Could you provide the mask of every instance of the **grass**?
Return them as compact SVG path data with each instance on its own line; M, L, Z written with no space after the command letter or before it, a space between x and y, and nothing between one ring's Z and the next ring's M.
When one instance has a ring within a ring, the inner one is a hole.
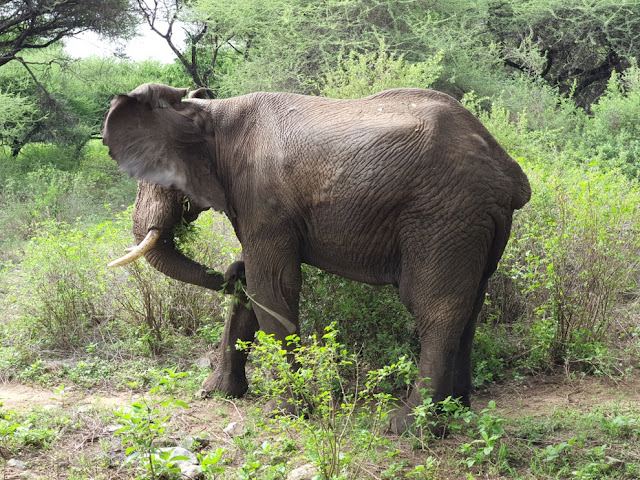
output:
M195 398L199 370L155 370L149 381L152 388L120 389L99 396L78 388L65 389L29 390L34 405L16 411L0 406L0 448L11 457L26 460L33 478L151 478L148 469L123 454L128 446L143 444L147 431L122 430L123 426L140 425L131 419L146 417L158 420L153 432L153 448L172 446L199 439L200 447L191 447L209 467L208 478L246 478L279 479L301 465L322 462L309 440L321 421L314 415L307 419L286 417L267 420L258 409L267 399L250 394L247 398L233 401L216 397L204 400ZM575 380L553 377L546 388L506 382L473 398L474 408L468 423L463 421L446 439L402 438L380 431L371 439L371 430L359 428L364 417L353 416L353 429L344 439L344 452L358 451L358 478L421 478L428 479L477 478L551 479L558 478L600 478L633 479L640 471L640 399L637 395L640 377L628 378L626 386L591 377ZM222 432L232 420L245 424L245 436L231 438ZM330 478L356 478L347 474L353 460L348 454L340 457L340 463L345 470ZM372 441L369 451L361 446Z

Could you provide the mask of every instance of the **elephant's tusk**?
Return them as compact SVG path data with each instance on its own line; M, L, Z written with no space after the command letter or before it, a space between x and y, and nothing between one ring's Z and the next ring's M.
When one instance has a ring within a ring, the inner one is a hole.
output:
M159 230L151 229L143 241L137 246L126 250L130 252L106 265L112 268L123 266L132 263L149 251L153 247L160 237L161 233Z

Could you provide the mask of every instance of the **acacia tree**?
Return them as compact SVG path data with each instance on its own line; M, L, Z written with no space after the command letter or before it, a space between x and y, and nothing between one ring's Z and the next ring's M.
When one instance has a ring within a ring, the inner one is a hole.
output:
M572 91L578 102L586 106L596 100L606 89L606 85L614 70L620 71L629 67L640 50L640 3L636 0L587 0L579 2L568 2L564 0L530 0L526 2L519 1L495 0L488 3L486 22L492 38L502 46L500 53L506 65L529 75L539 76L565 93Z
M48 59L62 57L62 44L40 51L25 53L25 60L29 66L29 71L19 62L13 62L0 69L0 144L8 147L13 156L17 156L27 142L44 142L71 147L69 153L78 153L82 147L91 137L100 135L105 112L114 94L130 91L140 84L154 81L163 83L184 84L188 81L181 68L174 64L165 65L154 61L135 62L119 61L113 58L91 57L70 62L56 62L49 64Z
M13 60L21 60L19 54L26 50L43 49L64 38L88 31L93 31L108 37L124 37L132 33L135 22L129 9L129 0L7 0L0 2L0 67Z
M42 135L51 140L82 145L90 134L68 107L69 103L46 87L43 72L51 72L55 64L64 64L67 60L59 47L59 40L87 31L94 31L106 37L129 37L133 32L137 20L129 8L129 0L0 0L0 67L4 67L2 78L2 94L12 113L4 115L0 127L0 143L9 145L13 155L17 155L24 144ZM23 66L24 77L8 64L15 64ZM20 78L18 83L10 80Z
M196 86L206 88L209 95L214 96L211 89L214 77L223 62L223 58L228 54L234 55L241 54L239 45L233 43L234 33L228 32L223 33L206 21L206 16L202 17L194 12L194 2L181 0L136 0L136 7L153 32L163 38L174 53L177 59ZM182 51L176 43L174 37L176 28L182 28L186 34L186 48Z
M417 35L416 27L427 17L428 7L423 0L404 0L400 2L382 2L375 0L333 0L322 2L311 0L229 0L222 2L215 0L191 0L187 6L193 18L197 18L207 26L210 37L233 64L225 75L217 77L216 85L221 95L232 95L257 90L284 90L315 94L322 89L321 82L326 71L336 65L340 57L352 51L363 53L377 51L382 41L393 52L399 52L409 62L424 61L438 52L437 48L425 47L424 43L414 46Z

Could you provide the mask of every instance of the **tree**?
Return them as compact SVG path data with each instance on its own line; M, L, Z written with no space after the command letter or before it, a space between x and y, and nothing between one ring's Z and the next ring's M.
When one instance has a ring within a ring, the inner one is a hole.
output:
M0 67L13 60L20 60L19 54L26 50L43 49L66 37L73 36L85 31L93 31L109 37L127 36L132 33L136 20L130 13L128 0L5 0L0 3Z
M26 133L32 129L42 118L37 104L31 98L18 95L7 94L0 92L0 104L2 104L2 108L0 108L0 145L4 145L8 146L15 152L17 145L21 145Z
M0 69L0 104L4 107L0 109L0 145L7 145L14 156L18 155L24 145L29 142L45 142L72 147L69 152L78 152L91 137L99 135L108 105L115 94L129 92L140 84L153 81L176 84L185 84L187 80L182 69L175 65L164 65L154 61L133 62L95 57L69 62L48 62L52 58L63 58L62 46L58 44L43 50L25 52L24 57L27 68L18 62L13 62Z
M502 46L501 54L506 65L528 74L537 75L566 93L572 92L582 106L587 106L593 102L605 91L607 83L614 70L621 71L629 67L632 60L640 50L640 3L636 0L586 0L579 2L568 2L564 0L543 0L515 1L495 0L490 3L487 13L487 26L493 37Z
M211 89L213 77L221 67L228 54L235 55L240 53L232 41L233 33L222 34L193 12L192 3L180 0L136 0L137 8L151 29L165 41L175 54L177 59L196 86L206 88L209 95L213 96ZM174 41L174 33L179 23L187 34L187 43L185 51L181 51Z
M392 53L399 53L410 63L426 61L439 51L417 40L417 27L428 14L428 6L421 0L382 2L375 0L330 0L319 2L312 0L229 0L222 2L215 0L192 0L188 5L192 18L197 18L206 25L209 38L214 39L219 52L226 52L234 65L226 75L217 78L219 94L225 96L257 90L284 90L311 93L319 92L325 73L335 65L339 58L353 51L361 53L377 51L382 38Z
M137 20L129 9L129 0L0 0L0 67L4 66L2 78L20 78L19 82L9 82L0 92L11 107L11 118L3 119L0 129L0 142L11 146L12 154L17 155L24 144L39 137L82 146L86 141L90 129L78 122L77 118L58 97L47 90L42 79L43 72L59 71L59 67L67 62L58 42L63 39L87 31L93 31L107 37L126 37L132 35ZM14 71L4 71L9 63L22 64L24 76Z

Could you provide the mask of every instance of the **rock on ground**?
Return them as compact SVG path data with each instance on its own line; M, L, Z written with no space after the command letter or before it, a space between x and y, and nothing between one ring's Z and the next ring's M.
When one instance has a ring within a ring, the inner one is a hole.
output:
M287 480L312 480L317 473L316 467L312 464L307 464L302 466L291 471L287 477Z

